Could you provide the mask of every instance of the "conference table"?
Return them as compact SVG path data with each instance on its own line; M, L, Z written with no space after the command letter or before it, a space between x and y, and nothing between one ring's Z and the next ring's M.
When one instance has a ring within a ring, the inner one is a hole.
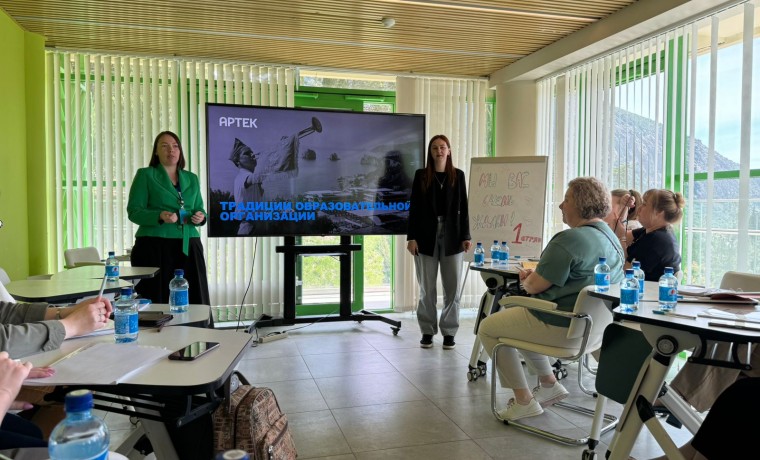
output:
M154 304L152 303L140 308L140 311L159 312L173 315L173 319L166 324L165 327L170 326L183 325L188 326L205 328L209 326L210 320L210 314L211 308L209 305L197 304L189 304L186 312L179 313L171 312L168 304Z
M102 282L102 279L41 279L12 281L4 287L17 301L30 302L44 302L52 304L60 304L71 303L81 298L98 295ZM118 293L121 288L134 286L130 282L122 280L115 282L107 282L104 288L104 293Z
M710 355L712 348L708 346L708 341L725 342L735 344L747 344L760 343L760 330L752 330L753 324L740 321L727 321L702 316L713 315L714 310L737 310L745 314L760 312L756 304L734 304L696 299L680 300L672 314L665 315L654 313L659 310L658 297L658 283L646 282L643 296L636 311L624 311L619 307L620 295L619 286L611 286L608 292L589 291L589 295L602 299L613 311L614 319L619 322L637 323L646 340L653 348L649 359L643 364L626 403L613 439L609 446L608 458L612 460L627 459L644 423L670 459L683 458L666 432L652 415L651 407L662 387L665 378L677 355L684 350L695 350L688 361L710 365L751 370L749 351L743 357L735 353L728 360Z
M166 428L166 422L180 427L216 409L229 394L232 372L250 346L252 338L250 334L185 326L172 326L161 329L140 329L137 345L160 347L173 351L198 341L218 342L220 347L193 361L175 361L163 358L114 385L89 385L85 382L67 386L66 391L78 388L87 388L94 391L95 408L139 418L145 433L150 440L158 459L179 460ZM34 355L27 359L35 366L46 366L89 344L114 342L113 335L99 335L64 341L60 349ZM129 453L136 439L131 435L116 451L122 453ZM118 360L118 356L103 356L100 360ZM124 344L125 351L136 344ZM120 407L122 403L133 407ZM103 405L100 401L114 404ZM98 362L93 362L92 366L98 366Z
M56 280L102 279L106 268L102 265L85 265L67 269L52 275L51 279ZM119 279L130 281L149 278L152 278L161 270L157 267L139 267L119 266Z

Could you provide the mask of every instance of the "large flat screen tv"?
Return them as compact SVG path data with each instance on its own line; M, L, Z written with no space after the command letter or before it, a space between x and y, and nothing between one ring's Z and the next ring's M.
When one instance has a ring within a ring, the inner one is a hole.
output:
M416 115L282 108L220 104L207 104L206 109L209 195L208 212L209 237L327 235L385 235L406 233L410 194L415 170L423 166L425 153L425 115Z

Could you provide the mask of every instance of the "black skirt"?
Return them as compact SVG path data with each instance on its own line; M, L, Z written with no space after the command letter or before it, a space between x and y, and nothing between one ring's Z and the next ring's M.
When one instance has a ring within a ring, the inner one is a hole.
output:
M189 242L189 255L185 255L182 251L183 239L152 237L137 237L131 253L131 265L135 267L159 267L160 271L153 278L141 279L134 289L141 297L150 299L154 303L169 303L169 283L174 277L174 269L183 269L185 277L189 284L189 303L210 305L210 301L203 247L199 238L191 238Z

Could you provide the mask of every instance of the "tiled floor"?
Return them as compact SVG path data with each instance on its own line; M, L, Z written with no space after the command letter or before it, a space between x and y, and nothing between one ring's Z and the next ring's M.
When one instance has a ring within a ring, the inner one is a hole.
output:
M432 350L419 348L420 333L414 316L410 312L387 315L403 322L399 336L393 336L389 326L378 321L319 323L298 329L301 325L282 328L290 330L288 338L263 344L250 349L238 368L254 385L271 387L288 418L301 459L320 458L335 460L406 459L580 459L584 447L571 447L544 440L498 422L490 412L490 375L468 383L466 373L473 342L474 310L462 310L456 350L442 350L442 336L436 336ZM558 430L562 434L588 432L591 419L557 408L530 419L529 423ZM638 459L650 458L663 453L645 429L631 454ZM593 407L594 399L579 392L575 365L568 365L569 377L563 382L571 392L571 400ZM129 433L129 424L125 417L108 414L105 419L112 431L112 446ZM664 425L679 446L692 436L684 429L680 430ZM619 416L621 405L609 403L607 411ZM499 388L499 399L503 405L512 394ZM611 441L612 433L602 437L602 443ZM603 455L607 447L605 443L596 449ZM274 329L260 329L259 334L265 334Z

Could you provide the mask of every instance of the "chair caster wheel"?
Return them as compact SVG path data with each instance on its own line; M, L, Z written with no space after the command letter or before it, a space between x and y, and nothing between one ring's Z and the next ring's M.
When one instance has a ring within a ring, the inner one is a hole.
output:
M467 373L467 380L471 382L477 380L479 376L484 374L480 374L480 369L469 366L468 365L469 369Z
M561 368L559 369L554 369L553 372L555 376L555 377L558 381L563 379L567 377L568 373L566 369L565 368Z
M597 452L586 449L586 450L583 451L582 456L582 460L597 460L598 456Z
M481 376L485 376L487 372L487 364L479 361L477 367L479 371L479 375Z
M393 336L397 336L399 332L400 328L396 327L391 327L392 332Z

